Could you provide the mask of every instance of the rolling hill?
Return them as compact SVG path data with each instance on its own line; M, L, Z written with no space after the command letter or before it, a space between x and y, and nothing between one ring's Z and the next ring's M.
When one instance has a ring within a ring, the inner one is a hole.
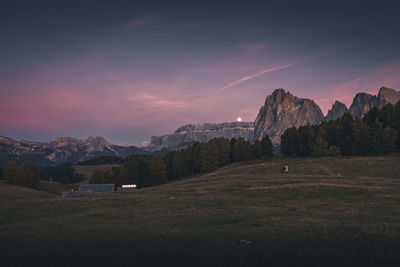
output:
M293 265L344 266L394 266L400 262L400 203L399 156L381 157L331 158L281 158L230 165L211 173L154 187L141 189L136 191L98 194L71 199L48 199L34 198L27 200L0 202L0 249L4 266L27 265L34 263L43 266L85 266L93 264L106 266L134 264L138 266L170 265L221 266ZM280 166L285 163L289 164L289 175L280 174ZM0 186L0 196L4 188Z

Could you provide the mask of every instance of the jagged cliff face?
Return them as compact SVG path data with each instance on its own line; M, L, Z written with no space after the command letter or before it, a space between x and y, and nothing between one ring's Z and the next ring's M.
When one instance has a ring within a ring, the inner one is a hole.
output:
M378 107L382 107L384 105L389 103L394 104L400 101L400 92L390 88L382 87L380 89L377 97Z
M384 105L389 103L394 104L400 100L400 92L386 87L381 87L377 96L365 93L359 93L354 97L353 102L349 109L349 110L353 117L361 117L371 109L374 107L381 107Z
M370 94L364 93L358 93L354 98L349 110L353 117L361 117L366 113L372 108L376 106L377 106L377 97Z
M109 143L102 137L90 137L83 139L79 139L68 137L62 137L50 142L39 142L17 141L4 137L0 137L0 165L3 165L12 160L19 162L27 160L34 164L41 165L47 165L58 164L62 162L71 162L75 163L81 161L100 156L111 156L126 157L134 153L145 153L144 151L134 146L128 147L117 146Z
M315 104L313 100L300 98L296 97L282 89L276 89L271 95L267 96L264 106L262 106L255 121L254 140L262 138L267 135L271 138L272 143L277 146L280 142L280 137L287 128L296 127L309 124L318 124L325 120L321 110L317 104Z
M328 112L326 117L326 121L333 120L342 117L345 113L349 112L349 111L345 104L342 103L338 101L334 101L336 102L332 105L332 107Z
M178 128L172 135L152 136L150 145L146 149L149 151L154 151L164 149L172 150L184 148L195 142L207 142L213 138L222 137L229 139L242 137L248 140L252 141L254 130L254 123L250 122L233 122L229 123L218 123L190 124Z

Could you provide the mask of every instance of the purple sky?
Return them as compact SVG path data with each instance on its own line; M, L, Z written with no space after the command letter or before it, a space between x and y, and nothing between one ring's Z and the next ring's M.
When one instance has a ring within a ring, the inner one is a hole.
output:
M99 1L83 5L73 1L55 3L47 2L37 5L5 4L0 19L0 135L21 139L46 141L61 136L83 137L90 136L103 136L115 144L140 144L151 136L170 133L183 124L209 122L228 122L240 117L245 121L254 121L257 114L267 95L277 88L283 88L300 97L312 98L318 103L325 114L336 99L349 106L355 93L363 91L376 94L381 85L400 90L400 19L392 13L396 10L393 1L384 5L367 2L362 9L356 3L343 5L339 1L325 7L310 1L307 5L288 8L277 3L263 6L233 5L219 7L211 4L207 7L177 4L165 5L156 2L143 6Z

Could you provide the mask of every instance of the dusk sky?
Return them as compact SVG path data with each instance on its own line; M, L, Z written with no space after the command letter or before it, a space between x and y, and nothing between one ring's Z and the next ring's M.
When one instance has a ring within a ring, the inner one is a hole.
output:
M0 2L0 135L19 140L49 141L61 136L78 137L103 136L110 142L120 144L141 144L152 136L171 133L181 125L192 123L235 121L238 116L245 121L254 121L267 95L277 88L283 88L300 97L312 98L318 103L325 114L335 100L343 101L348 107L357 92L377 93L381 85L400 91L400 5L393 1L184 1L20 1L16 0Z

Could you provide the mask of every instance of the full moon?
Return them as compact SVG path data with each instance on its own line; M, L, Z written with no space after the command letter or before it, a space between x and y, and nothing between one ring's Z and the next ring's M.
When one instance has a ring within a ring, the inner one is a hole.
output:
M239 116L237 119L237 122L241 122L242 120L241 116L240 118Z

